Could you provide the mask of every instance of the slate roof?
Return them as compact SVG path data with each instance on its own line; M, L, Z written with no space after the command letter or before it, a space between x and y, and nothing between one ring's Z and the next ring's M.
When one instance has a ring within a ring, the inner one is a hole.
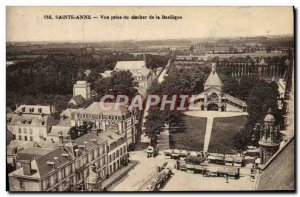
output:
M54 119L50 116L44 116L32 114L20 114L22 115L14 114L8 114L7 116L8 122L9 120L8 124L15 125L19 125L38 126L43 126L45 127L53 125L57 123L58 121Z
M73 97L72 97L70 101L69 102L73 99L77 105L80 105L84 103L85 101L85 100L81 95L77 95Z
M116 71L123 71L121 70L127 71L127 70L131 72L133 76L135 76L141 74L144 76L148 76L148 74L152 71L146 67L145 61L118 61L114 69Z
M295 175L295 153L294 155L295 147L295 141L293 137L286 145L275 154L265 166L261 175L260 175L256 189L261 191L270 190L274 191L279 190L294 190L295 188L295 179L294 181Z
M18 161L25 160L29 160L31 161L36 158L41 157L39 156L47 154L52 151L54 150L50 148L41 148L35 147L31 147L26 149L25 149L21 151L18 154L17 152L16 159Z
M206 86L222 86L223 84L220 78L217 73L213 68L212 70L204 85L204 86L208 87Z
M80 108L82 109L77 110L77 113L95 114L112 115L116 116L120 116L125 115L128 111L127 106L123 104L110 102L101 103L103 104L105 108L109 108L111 109L107 110L103 108L101 108L100 103L101 102L95 102L93 103L85 109ZM115 106L117 106L116 108L115 110Z
M41 178L48 174L54 170L52 166L46 163L49 161L50 162L54 162L55 168L57 168L66 164L69 162L71 162L65 157L61 155L64 154L69 154L62 148L57 148L49 153L41 156L36 159L35 159L37 170L37 172ZM58 159L54 159L55 156Z
M42 114L48 114L48 115L52 113L51 106L49 105L43 105L45 106L41 105L20 105L15 111L17 114L18 112L27 113ZM39 111L39 109L41 109L41 113ZM29 110L33 110L32 112ZM23 110L24 108L24 112Z
M137 70L141 69L141 68L146 66L145 63L145 61L119 61L116 63L115 70Z

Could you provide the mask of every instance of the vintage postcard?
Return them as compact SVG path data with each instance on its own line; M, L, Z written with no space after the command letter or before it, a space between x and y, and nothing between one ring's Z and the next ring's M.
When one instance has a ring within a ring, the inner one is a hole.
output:
M7 6L6 11L6 158L7 190L11 192L173 192L232 191L295 191L295 145L294 106L295 84L294 7L96 7L52 7Z

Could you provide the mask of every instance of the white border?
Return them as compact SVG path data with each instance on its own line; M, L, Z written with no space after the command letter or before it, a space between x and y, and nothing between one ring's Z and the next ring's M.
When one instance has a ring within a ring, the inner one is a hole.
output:
M5 61L6 31L6 6L50 6L48 5L57 6L126 6L290 6L294 5L298 10L300 6L299 0L259 0L246 0L242 1L234 0L230 1L214 0L206 1L186 0L182 1L178 0L167 1L157 0L143 0L145 1L137 0L110 0L105 2L101 2L94 0L75 1L73 0L26 0L0 0L0 23L1 27L0 36L1 40L0 57L1 64L0 79L0 90L1 94L0 99L1 103L0 107L2 112L0 116L0 130L1 134L0 139L3 139L0 143L0 152L2 153L0 157L2 165L2 169L0 171L0 196L17 195L15 194L10 194L4 190L6 185L5 178L6 151L5 142L6 123L5 116L6 111L5 102L5 69L6 65ZM248 195L263 196L267 194L245 193L241 195ZM59 197L60 196L73 195L71 194L61 194L54 194ZM199 194L195 193L196 195L207 196L209 195L203 193ZM296 26L299 27L299 20L296 20ZM112 195L131 195L129 194L109 194ZM161 196L166 194L158 194L156 192L155 196ZM297 69L297 76L299 75L300 69ZM211 196L215 196L218 194L209 194ZM299 86L297 86L297 92L299 92ZM299 57L299 53L297 50L297 57ZM294 36L298 38L298 33ZM297 183L299 183L299 179L297 177ZM96 195L105 195L103 194L93 194ZM297 121L299 125L299 120L297 117ZM297 185L297 189L299 190L299 185ZM90 194L82 194L81 196ZM31 193L26 195L32 195ZM224 194L226 195L231 195L231 194ZM174 195L172 194L167 194L168 195Z

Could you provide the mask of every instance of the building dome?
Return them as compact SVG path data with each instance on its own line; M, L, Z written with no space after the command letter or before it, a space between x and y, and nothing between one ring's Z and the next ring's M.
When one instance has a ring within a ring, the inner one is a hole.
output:
M275 120L274 116L270 114L267 114L265 118L264 119L265 122L274 122Z
M275 120L274 116L270 113L272 112L271 107L268 111L268 114L265 116L264 121L267 122L274 122Z

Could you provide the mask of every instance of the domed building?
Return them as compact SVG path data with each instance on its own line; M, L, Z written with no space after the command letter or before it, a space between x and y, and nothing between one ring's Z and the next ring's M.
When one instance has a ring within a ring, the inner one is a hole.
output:
M274 116L272 115L272 111L273 110L269 109L267 114L264 119L264 123L262 128L260 131L260 139L259 143L260 147L260 158L261 164L266 164L270 159L277 151L279 148L279 144L280 146L278 139L279 132L275 128L274 126L275 120Z
M217 72L216 71L216 64L212 62L212 68L211 72L206 81L204 85L204 91L198 95L194 98L191 99L190 102L197 103L201 106L201 111L227 111L246 112L247 110L247 103L226 93L222 91L223 84Z

